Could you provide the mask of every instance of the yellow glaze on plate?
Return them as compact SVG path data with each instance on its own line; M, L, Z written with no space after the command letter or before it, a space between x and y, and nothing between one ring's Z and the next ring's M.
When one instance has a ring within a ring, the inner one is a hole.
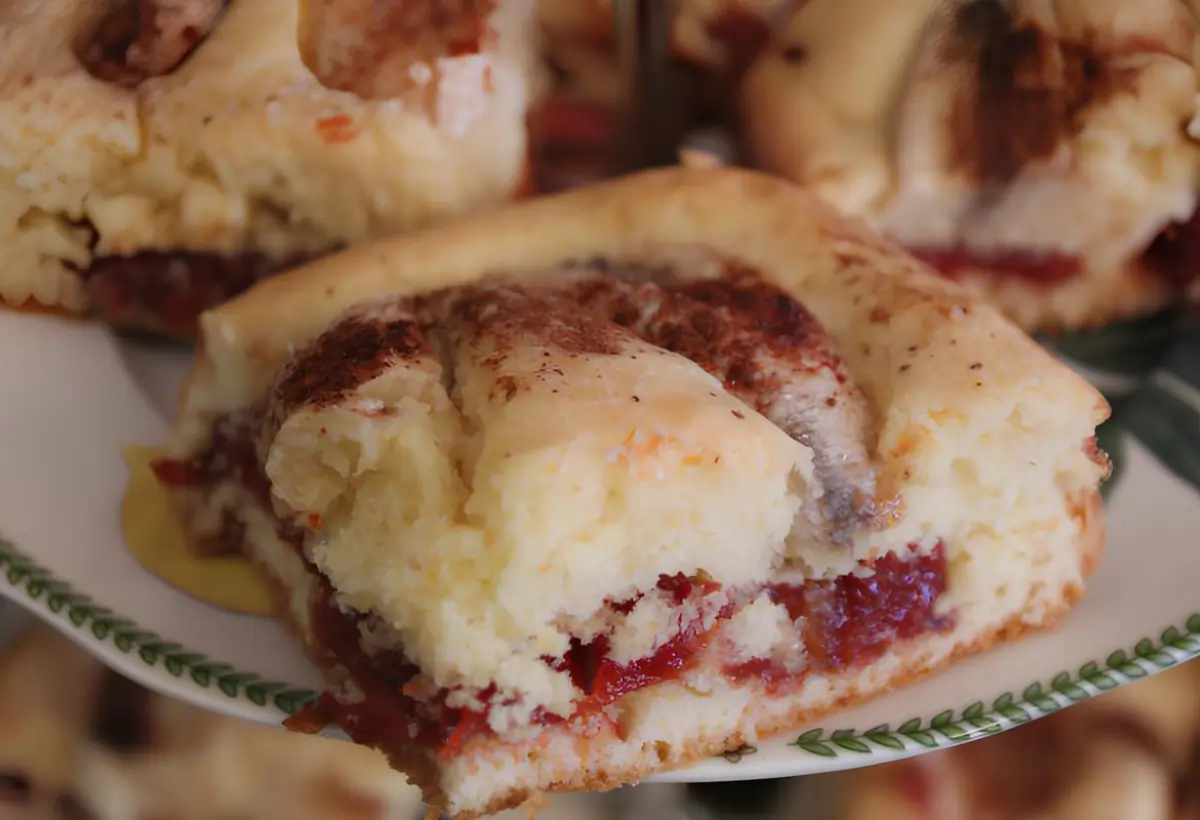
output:
M203 557L195 555L189 548L181 528L171 509L169 499L150 468L151 461L161 453L155 447L129 446L123 450L129 477L121 512L121 526L128 551L147 571L188 595L210 605L237 613L267 616L271 614L269 590L248 561L240 557Z

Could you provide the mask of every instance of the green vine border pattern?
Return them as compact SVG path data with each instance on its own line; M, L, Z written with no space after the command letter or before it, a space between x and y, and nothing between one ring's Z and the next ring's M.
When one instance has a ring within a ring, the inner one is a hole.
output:
M89 632L97 639L110 641L122 653L136 656L149 667L160 666L175 678L186 678L203 689L215 688L230 699L244 698L258 707L274 706L286 714L293 714L318 697L315 691L296 688L213 660L141 627L133 621L98 603L23 553L10 541L0 536L0 570L9 584L18 589L60 621Z
M1163 670L1200 655L1200 612L1189 617L1182 628L1169 627L1157 641L1145 637L1129 651L1116 650L1102 662L1088 662L1075 673L1062 672L1047 683L1033 683L1018 694L1002 693L990 706L979 700L957 713L947 709L926 722L916 717L894 728L886 724L867 729L807 730L788 745L823 759L849 755L892 754L941 748L1000 732ZM97 602L27 556L8 540L0 536L0 569L6 581L59 620L111 643L124 654L135 655L150 668L161 665L173 678L186 678L203 689L214 688L231 699L243 698L260 707L274 706L287 715L293 714L317 697L312 690L297 688L218 662L149 631ZM722 756L734 765L757 751L757 747L747 746Z
M1129 651L1115 650L1102 662L1090 661L1073 673L1064 670L1047 683L1033 682L1019 694L1005 693L996 698L989 707L984 701L976 701L958 713L948 709L925 722L918 718L910 719L894 729L886 723L866 730L844 729L830 732L820 727L804 732L790 744L812 755L831 759L845 754L864 755L880 751L898 753L942 748L1002 732L1190 660L1200 655L1200 612L1190 616L1182 628L1169 626L1158 639L1143 638ZM733 754L737 757L757 750L749 747Z

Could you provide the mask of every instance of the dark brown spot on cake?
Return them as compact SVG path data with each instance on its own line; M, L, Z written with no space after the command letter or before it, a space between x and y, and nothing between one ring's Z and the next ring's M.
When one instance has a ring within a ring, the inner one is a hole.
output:
M520 383L514 376L508 375L504 375L497 379L495 385L495 394L498 395L505 401L511 400L520 390Z
M226 0L127 0L114 8L77 48L77 56L88 72L102 80L130 88L135 87L148 78L168 74L178 68L215 27L226 5Z
M641 277L597 278L577 285L578 302L586 306L602 305L614 322L628 328L637 324L648 304L658 304L651 322L638 326L636 333L650 343L687 358L722 379L728 389L766 391L773 387L773 376L763 368L763 352L789 358L792 363L803 361L803 369L837 368L838 362L819 323L800 303L753 272L732 266L725 277L687 282L634 285Z
M403 360L434 355L429 338L409 312L400 307L395 316L385 313L377 317L365 311L353 314L342 319L301 350L286 367L275 388L275 404L286 411L302 405L327 406L337 403L361 385L383 374L387 368Z
M406 2L374 3L369 2L311 3L301 21L298 40L302 61L324 87L355 94L364 99L374 99L412 94L432 110L433 84L439 81L436 75L430 88L425 88L406 72L397 73L389 71L397 54L404 54L413 64L478 54L495 44L497 34L488 24L498 5L498 0L406 0Z
M1014 3L1003 0L970 0L959 9L940 57L949 66L974 66L974 75L947 108L953 165L982 185L1005 185L1030 164L1051 156L1062 143L1076 136L1083 127L1083 113L1092 106L1132 89L1136 70L1115 64L1116 52L1102 53L1094 41L1065 41L1014 10Z

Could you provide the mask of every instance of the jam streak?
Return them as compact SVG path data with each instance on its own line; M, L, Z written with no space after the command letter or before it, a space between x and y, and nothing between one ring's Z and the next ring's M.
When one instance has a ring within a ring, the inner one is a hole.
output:
M1044 253L1015 249L990 252L978 252L959 247L941 249L916 247L908 247L908 252L950 279L960 279L967 273L980 272L999 277L1014 278L1036 285L1050 287L1066 283L1082 275L1084 271L1084 260L1079 256L1060 253ZM1186 221L1172 224L1158 234L1142 254L1141 259L1149 271L1174 287L1185 288L1200 277L1200 208Z
M1083 271L1083 260L1077 256L1055 253L1043 253L1014 249L990 252L974 251L962 247L942 249L910 247L908 252L949 279L960 279L965 273L980 272L1022 280L1036 285L1053 286L1067 282L1081 275Z
M834 673L856 669L880 657L892 643L951 628L952 618L936 614L934 608L947 583L944 549L940 544L929 553L909 556L887 555L875 562L873 576L850 575L803 585L767 587L772 600L785 605L793 618L803 618L802 639L808 653L808 665L801 672L789 671L781 662L768 658L721 666L723 673L737 684L760 679L770 692L799 688L809 673ZM492 707L505 704L490 687L479 694L480 710L447 707L448 690L439 690L433 698L417 698L419 669L400 652L370 658L360 649L358 625L364 618L339 611L328 587L311 611L315 640L333 662L349 671L363 697L344 701L329 693L287 722L290 729L312 733L332 723L341 726L357 743L388 748L411 743L451 758L474 738L490 734L488 720ZM690 623L651 653L625 665L613 661L604 635L584 644L575 639L565 657L545 660L552 668L566 672L583 695L566 721L584 732L615 723L605 708L629 693L654 685L681 679L689 670L710 659L715 637L736 608L728 604L709 630ZM675 592L676 603L720 589L713 581L676 575L660 577L657 588ZM564 718L536 709L530 723L547 726L564 722ZM633 602L609 603L613 611L628 612Z

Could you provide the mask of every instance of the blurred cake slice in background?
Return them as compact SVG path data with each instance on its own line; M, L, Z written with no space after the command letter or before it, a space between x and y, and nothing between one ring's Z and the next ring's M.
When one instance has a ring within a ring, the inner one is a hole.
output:
M1200 222L1195 218L1200 180L1200 147L1186 130L1196 111L1196 15L1183 0L1055 0L810 0L795 12L788 27L748 72L740 93L740 117L749 161L811 188L843 210L858 215L946 275L985 295L1026 329L1070 328L1149 314L1177 300L1200 268Z
M525 194L529 176L525 113L537 82L533 0L500 0L439 8L413 3L388 38L336 13L345 3L308 2L302 30L299 3L290 0L8 0L0 4L0 243L6 250L0 269L0 303L54 307L74 313L93 311L115 326L188 339L199 313L282 268L376 236L412 229Z

